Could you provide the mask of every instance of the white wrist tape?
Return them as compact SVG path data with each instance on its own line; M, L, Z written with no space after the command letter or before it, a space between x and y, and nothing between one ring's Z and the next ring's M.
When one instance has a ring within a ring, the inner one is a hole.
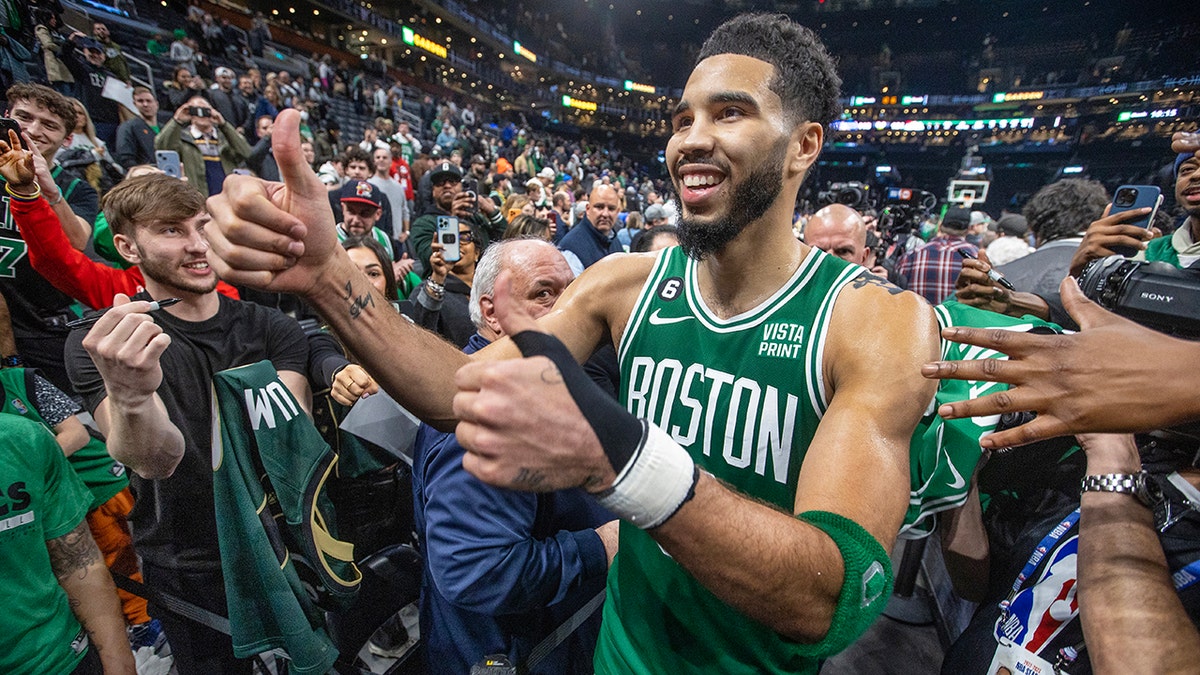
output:
M683 504L693 495L698 473L690 455L664 431L644 421L642 443L627 464L620 472L610 489L596 496L598 503L616 515L642 529L649 529L659 526L676 513Z

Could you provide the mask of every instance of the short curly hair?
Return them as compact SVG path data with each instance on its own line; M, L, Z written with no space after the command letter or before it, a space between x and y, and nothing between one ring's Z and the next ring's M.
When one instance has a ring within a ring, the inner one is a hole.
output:
M15 103L27 101L39 105L61 120L67 133L74 131L76 120L76 110L68 98L56 91L43 85L28 83L16 83L9 88L5 95L9 108Z
M1079 179L1065 179L1045 186L1036 192L1024 206L1023 213L1032 232L1041 244L1069 237L1081 236L1092 222L1100 218L1109 200L1108 192L1099 181Z
M714 30L699 52L697 63L709 57L724 54L744 55L769 63L775 68L775 75L769 86L781 99L783 110L794 125L808 120L826 127L840 114L841 108L839 101L841 84L834 59L814 32L794 22L785 14L747 13L730 19Z

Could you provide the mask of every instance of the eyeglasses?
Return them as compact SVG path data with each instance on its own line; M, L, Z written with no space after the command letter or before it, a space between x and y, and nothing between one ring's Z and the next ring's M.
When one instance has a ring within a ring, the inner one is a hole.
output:
M460 182L460 180L456 178L452 177L447 177L432 181L432 186L437 187L452 186Z
M474 238L473 234L469 231L459 231L458 238L460 243L474 243Z

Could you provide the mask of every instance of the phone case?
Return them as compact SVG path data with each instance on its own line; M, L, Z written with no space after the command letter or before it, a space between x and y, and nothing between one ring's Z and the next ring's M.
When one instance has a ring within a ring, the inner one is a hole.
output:
M438 239L443 245L442 255L444 260L449 263L458 262L461 258L461 252L458 237L458 218L451 216L438 216L437 221L437 233Z
M1121 185L1114 193L1114 198L1109 211L1109 216L1148 207L1152 210L1146 217L1127 223L1145 229L1149 228L1163 200L1162 192L1157 186L1137 185ZM1125 205L1117 205L1118 197L1124 190L1134 190L1138 193L1132 204ZM1133 257L1138 252L1133 247L1112 247L1113 252L1126 257Z

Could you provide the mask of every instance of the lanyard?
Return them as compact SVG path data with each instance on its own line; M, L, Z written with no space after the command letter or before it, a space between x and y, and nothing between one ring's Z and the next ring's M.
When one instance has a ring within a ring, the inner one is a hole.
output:
M1046 554L1051 551L1060 539L1079 521L1080 511L1078 507L1050 531L1038 544L1020 573L1014 581L1008 597L999 604L1002 611L1007 614L1008 607L1019 592L1025 581L1031 576Z

